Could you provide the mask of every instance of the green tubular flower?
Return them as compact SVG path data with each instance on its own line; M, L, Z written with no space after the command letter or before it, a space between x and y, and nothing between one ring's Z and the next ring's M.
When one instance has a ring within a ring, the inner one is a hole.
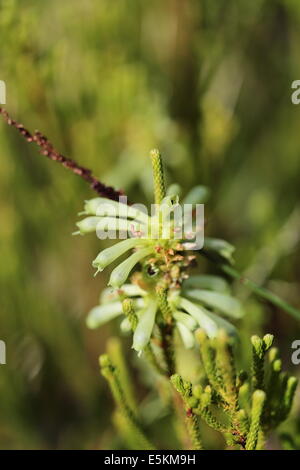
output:
M118 218L111 217L89 216L76 224L80 231L74 233L85 234L95 232L101 235L102 232L106 233L107 230L134 233L147 233L147 226L135 220L130 220Z
M171 217L177 207L180 211L178 191L180 191L178 185L172 185L169 189L167 194L161 198L155 214L150 217L146 213L139 209L120 202L112 201L101 198L95 198L85 202L84 210L81 214L89 216L77 223L79 229L79 233L83 234L98 230L110 229L115 230L138 232L140 238L144 238L153 244L159 244L162 240L166 240L170 241L169 248L173 248L180 240L176 238L174 234L176 229L181 227L174 227L174 222ZM188 199L192 211L193 205L202 198L193 198ZM155 161L159 154L154 151ZM165 193L160 191L162 196Z
M114 269L111 274L109 282L109 285L116 288L120 288L125 282L134 266L140 261L150 255L153 251L152 246L147 248L142 248L137 251L128 258Z
M110 264L127 251L140 245L145 244L145 240L136 238L130 238L132 239L127 239L120 242L115 245L100 252L92 263L93 267L97 268L97 272L101 271Z
M89 313L86 320L86 324L90 329L94 329L115 318L122 313L122 306L121 302L115 302L113 303L107 304L99 306L94 307Z
M90 233L94 231L115 230L130 232L142 232L147 234L149 220L149 216L142 211L132 206L129 206L121 202L113 201L101 197L85 201L84 210L80 215L89 215L87 217L76 224L79 229L80 234Z
M122 296L127 297L141 297L147 294L147 292L142 289L138 286L134 284L123 284L120 290L114 290L111 288L107 288L102 291L99 298L99 302L102 303L108 303L114 301L120 300Z
M129 206L125 203L114 201L99 197L89 200L85 201L84 210L82 214L88 215L101 216L101 217L106 216L133 219L144 223L148 223L149 216L142 211L138 209L133 206Z
M74 234L81 233L79 234L91 233L95 231L100 220L100 217L92 216L84 219L79 222L76 223L76 225L79 229L79 232L74 232Z
M182 341L185 347L185 348L190 349L194 347L195 345L195 339L193 333L187 328L185 324L182 323L177 321L176 325L180 334Z
M88 200L86 200L84 204L84 209L83 211L78 214L80 215L96 215L97 213L97 209L99 205L102 202L107 203L107 199L106 199L98 197Z
M133 340L133 347L136 351L140 353L145 347L149 343L154 325L155 321L155 318L157 310L157 303L155 299L151 299L147 306L141 314L137 327L134 333Z
M160 189L157 193L157 201L159 198L159 204L154 214L150 217L138 208L119 202L107 200L99 197L85 202L83 214L89 216L76 223L80 234L96 232L101 239L102 230L106 236L108 230L122 232L132 234L133 238L123 240L112 247L100 252L93 262L93 266L97 269L97 272L101 271L127 251L138 247L137 252L132 255L112 272L109 284L118 289L126 280L131 270L137 262L151 255L153 261L152 266L148 266L149 270L149 277L159 274L163 277L167 267L171 266L170 257L175 257L178 269L172 271L172 279L176 282L180 282L181 268L186 269L191 261L188 256L182 256L183 247L182 240L175 234L181 232L182 227L179 219L176 228L173 215L175 210L181 210L178 201L179 188L175 186L170 187L167 196L162 185ZM161 169L161 158L159 152L155 151L150 154L156 171ZM157 185L162 180L157 176ZM176 281L176 272L178 280Z
M188 297L212 308L227 316L238 319L244 315L240 302L236 299L229 295L217 292L214 292L207 290L190 289L183 292Z
M229 286L226 280L218 276L212 275L195 275L190 277L184 281L183 286L186 289L205 289L219 292L224 293L229 293Z
M94 329L101 326L107 322L115 318L123 313L122 302L121 302L124 297L132 297L135 309L137 309L136 314L138 318L140 318L142 310L148 302L149 296L147 292L142 290L138 286L129 284L123 284L122 289L114 290L110 288L105 289L101 294L99 300L101 305L94 307L88 314L86 321L87 326L91 329ZM127 332L129 326L127 322L121 321L120 327L122 331Z
M215 322L207 315L205 310L197 306L188 300L183 298L179 298L179 306L188 312L198 323L207 333L210 338L215 335L217 331L217 326Z
M105 289L99 298L101 303L100 312L96 315L91 311L92 318L86 323L94 328L113 318L121 313L121 300L125 297L131 298L133 301L139 327L138 326L133 346L138 352L142 351L145 346L150 341L151 334L155 320L155 314L153 314L153 308L156 312L157 306L154 307L153 292L142 289L137 285L133 284L123 284L121 288L112 291L110 288ZM193 347L195 343L193 331L200 326L207 332L208 336L212 337L216 336L218 330L221 328L225 329L230 335L236 335L236 330L232 325L222 318L185 298L181 297L179 291L172 291L169 296L168 300L177 329L185 347L189 349ZM129 323L123 320L120 326L122 332L129 332ZM110 307L113 309L111 315L101 315L102 307L106 307L105 312L109 312Z
M195 304L187 299L180 297L178 299L178 306L185 310L187 312L196 320L200 327L204 329L209 337L215 337L219 329L222 328L226 330L230 335L235 335L235 328L229 323L225 320L219 317L211 312L200 306Z
M182 324L187 328L192 331L196 329L197 325L197 322L192 316L185 313L177 310L173 312L173 316L174 318L177 322Z

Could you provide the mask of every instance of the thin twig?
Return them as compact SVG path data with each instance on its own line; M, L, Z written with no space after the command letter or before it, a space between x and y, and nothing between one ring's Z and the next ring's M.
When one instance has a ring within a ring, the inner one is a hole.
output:
M73 160L64 156L56 150L46 136L37 131L32 134L20 123L11 118L6 110L0 107L0 112L7 124L13 127L25 138L27 142L33 142L40 147L40 154L45 156L52 160L60 163L65 167L89 183L91 188L102 197L118 201L120 196L124 195L121 191L117 191L113 187L107 186L99 181L92 173L92 171L87 168L80 166Z

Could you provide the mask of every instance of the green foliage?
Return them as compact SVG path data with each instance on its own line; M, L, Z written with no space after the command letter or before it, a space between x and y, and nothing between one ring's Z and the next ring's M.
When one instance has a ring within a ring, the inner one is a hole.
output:
M155 449L152 444L145 435L143 430L136 415L129 405L124 391L123 382L121 386L121 379L120 372L116 366L113 363L108 355L102 355L99 359L102 374L108 382L119 411L122 413L125 421L125 427L124 431L132 436L131 438L135 443L136 449L147 450ZM123 380L124 378L124 372L123 374Z
M203 330L197 330L197 337L200 347L202 366L205 372L194 384L177 373L170 376L170 382L180 397L179 402L169 389L168 393L175 404L170 410L176 419L183 422L189 439L184 438L181 444L195 450L201 450L206 447L201 434L204 423L214 431L222 435L228 448L252 450L263 449L270 434L287 418L291 408L297 384L295 377L284 374L274 380L274 361L276 373L279 369L277 355L271 347L273 340L273 335L265 335L262 339L258 337L252 338L252 345L255 350L252 361L252 371L248 374L243 371L236 373L236 346L224 331L220 330L216 338L210 340ZM109 349L119 363L119 368L106 354L100 357L101 372L108 381L117 406L117 413L114 420L125 441L135 448L154 448L145 434L141 421L137 414L136 402L129 384L125 363L120 357L118 340L114 339ZM263 375L261 385L266 384L264 389L257 388L257 354L263 362L260 366ZM284 448L295 448L292 438L285 434L280 434ZM269 360L263 358L269 349ZM275 381L277 384L274 391Z
M152 195L151 173L147 163L149 147L158 145L165 155L164 168L167 180L174 179L194 202L207 201L207 187L211 187L211 205L206 210L206 234L229 239L236 248L237 268L222 263L232 259L232 247L222 242L214 253L207 247L207 254L219 262L208 264L204 256L199 259L199 274L218 276L222 271L231 282L226 293L240 300L246 315L237 322L241 342L239 359L248 371L248 337L270 331L276 335L286 366L296 375L298 371L289 360L291 342L300 335L298 310L287 305L300 306L298 285L299 269L299 107L290 104L290 84L299 74L300 9L298 0L235 2L186 2L86 0L40 2L36 0L2 0L0 7L0 38L3 49L0 59L0 73L7 86L7 108L14 117L33 129L38 128L49 136L59 150L91 169L106 183L123 189L132 201L150 202ZM50 449L119 448L122 444L113 430L110 417L111 403L106 387L98 381L96 358L110 336L120 334L118 315L99 330L87 331L84 320L85 313L98 303L98 296L108 281L105 271L94 280L87 261L108 247L105 241L70 238L75 222L74 214L81 209L80 201L94 197L83 182L38 156L32 144L26 147L14 131L0 124L1 149L0 192L1 225L0 229L1 285L0 338L6 341L9 361L0 371L0 447ZM126 357L135 373L130 378L141 396L146 387L148 392L140 404L145 420L150 423L160 415L157 440L164 447L178 445L168 420L165 387L155 379L142 358L137 363L123 324L121 334L126 345ZM174 329L177 367L192 381L199 371L191 340L195 327L189 318L187 330L182 329L182 310ZM281 430L282 440L270 442L271 447L300 448L299 402ZM161 334L155 330L151 348L159 358ZM280 362L273 364L272 382L280 386ZM246 380L239 390L247 408L250 382ZM219 447L221 442L207 436L209 449ZM113 419L124 425L124 415L119 414ZM196 289L210 289L194 280ZM295 318L280 315L287 308ZM250 298L246 286L259 294ZM213 290L220 292L220 284L215 284ZM188 348L180 345L183 337Z
M177 374L171 376L170 380L173 385L181 397L185 408L186 414L186 418L185 418L187 430L192 444L192 449L198 450L202 450L203 446L201 438L199 429L199 425L197 416L192 409L190 404L191 386L189 382L185 381Z
M229 446L236 446L242 449L253 450L261 448L271 431L287 418L291 408L297 384L297 379L283 374L274 379L274 363L278 363L274 356L274 352L270 350L271 363L265 365L264 355L271 347L273 340L273 335L265 335L262 340L257 336L252 338L253 352L252 371L248 378L246 373L242 371L237 377L235 362L235 356L232 341L221 329L215 339L209 339L203 331L199 330L196 335L199 342L202 361L206 376L200 384L192 385L192 382L185 381L178 375L172 376L171 381L182 397L186 405L190 407L190 413L198 415L213 429L223 434L224 438ZM268 382L264 388L264 379L268 375ZM275 369L279 373L279 365L275 365Z

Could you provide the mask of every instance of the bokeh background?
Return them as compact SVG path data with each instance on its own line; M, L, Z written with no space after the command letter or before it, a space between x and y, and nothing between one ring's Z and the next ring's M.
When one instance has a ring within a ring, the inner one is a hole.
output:
M151 173L148 156L149 149L158 146L164 155L168 181L181 183L185 191L196 183L211 187L212 195L206 210L208 234L231 241L236 247L236 266L257 282L268 287L296 306L300 308L299 265L300 211L299 203L300 149L300 107L291 104L291 82L300 78L300 4L298 0L171 0L146 2L141 0L74 0L43 2L36 0L0 0L0 77L7 85L7 111L31 130L37 129L46 134L60 151L93 170L102 181L122 189L136 202L151 202ZM98 355L105 351L106 340L113 334L120 335L118 321L94 332L86 330L84 319L89 309L97 303L99 293L107 281L107 272L94 278L91 262L103 245L94 237L72 237L78 212L82 209L83 201L94 195L85 183L58 165L40 156L32 144L28 144L12 129L0 122L0 173L0 275L1 289L0 338L7 343L7 365L0 366L0 449L66 449L121 448L125 445L116 434L111 419L113 405L108 389L98 370ZM291 363L291 342L300 338L300 323L270 305L258 302L237 285L237 295L243 300L248 312L240 327L243 345L251 333L272 332L282 349L286 369L299 375L300 367ZM299 397L287 426L292 433L300 432ZM136 387L144 407L151 408L142 373ZM139 367L125 337L124 352L136 377ZM168 446L165 422L161 419L161 446ZM214 267L203 263L200 270L214 273Z

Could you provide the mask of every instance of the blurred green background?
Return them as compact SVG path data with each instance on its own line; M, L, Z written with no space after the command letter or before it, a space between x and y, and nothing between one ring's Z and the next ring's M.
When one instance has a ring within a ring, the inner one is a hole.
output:
M164 155L168 181L181 183L185 191L195 184L207 184L212 190L211 202L206 206L207 234L230 240L236 247L236 266L257 282L270 288L294 305L300 307L299 264L300 211L299 202L300 150L299 135L300 107L291 104L291 82L300 78L300 4L298 0L171 0L146 2L141 0L74 0L43 2L36 0L0 0L0 77L7 85L7 111L31 130L37 129L46 134L60 151L93 170L102 181L123 189L133 202L151 201L151 171L148 158L149 149L158 146ZM85 183L58 165L43 158L12 129L0 122L0 208L2 219L0 227L0 275L1 289L0 338L7 343L7 364L0 366L0 448L77 449L122 447L110 421L113 405L105 383L99 375L97 359L111 333L119 334L118 321L92 333L85 328L84 319L89 309L97 303L99 293L107 281L107 273L94 278L91 262L102 247L96 237L70 237L84 200L94 195ZM236 291L247 306L248 314L240 326L242 338L264 331L273 332L282 348L286 368L299 375L300 366L291 365L291 341L300 338L300 324L283 312L257 302L237 286ZM298 399L288 428L300 431ZM125 347L127 358L136 366L129 347ZM143 385L138 389L142 400L147 396ZM213 267L203 264L199 268L213 272Z

